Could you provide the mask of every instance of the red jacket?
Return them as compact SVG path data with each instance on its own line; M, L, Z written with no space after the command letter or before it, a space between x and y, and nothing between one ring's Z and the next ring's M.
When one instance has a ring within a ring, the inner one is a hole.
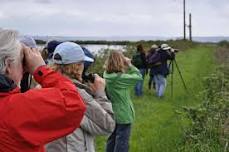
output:
M42 89L32 89L24 93L20 93L19 88L15 88L8 92L0 92L0 152L44 152L44 145L49 142L66 135L74 131L80 124L82 118L86 109L84 104L75 86L68 79L53 71L45 66L40 66L34 73L34 77L36 81L42 85Z

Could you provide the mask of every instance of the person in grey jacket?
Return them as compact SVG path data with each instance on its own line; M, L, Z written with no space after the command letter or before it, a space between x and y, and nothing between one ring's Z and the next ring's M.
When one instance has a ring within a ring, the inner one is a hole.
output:
M78 45L72 42L65 42L58 45L55 50L53 56L53 69L60 72L68 77L72 79L78 90L81 96L87 107L87 109L82 121L81 120L80 128L76 129L73 133L66 136L50 143L46 145L46 151L49 152L95 152L94 141L95 136L102 135L110 135L113 131L115 127L115 122L113 118L113 113L112 106L105 93L105 80L99 76L95 74L95 81L88 86L82 83L82 74L84 67L84 61L93 61L92 59L86 56L83 52L82 48Z

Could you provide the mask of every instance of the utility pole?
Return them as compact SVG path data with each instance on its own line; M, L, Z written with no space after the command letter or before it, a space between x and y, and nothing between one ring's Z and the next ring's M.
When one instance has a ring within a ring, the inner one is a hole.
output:
M189 38L191 42L192 40L192 21L191 12L189 15L189 27L188 25L189 29Z
M186 15L185 17L186 13L185 7L186 9L185 4L185 0L183 0L183 10L184 24L183 26L184 30L184 38L182 39L186 40Z

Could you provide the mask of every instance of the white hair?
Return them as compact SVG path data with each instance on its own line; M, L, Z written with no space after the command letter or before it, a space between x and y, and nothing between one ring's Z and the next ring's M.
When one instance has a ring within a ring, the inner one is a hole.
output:
M19 60L21 47L22 47L21 44L18 39L18 32L13 30L1 29L0 30L0 72L1 74L5 74L6 70L6 59L11 60L9 61L15 62Z

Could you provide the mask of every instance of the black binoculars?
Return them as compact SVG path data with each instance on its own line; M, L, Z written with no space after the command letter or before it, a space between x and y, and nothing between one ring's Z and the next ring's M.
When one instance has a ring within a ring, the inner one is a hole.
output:
M82 77L82 78L85 82L89 82L94 83L95 79L95 74L91 73L84 73Z

